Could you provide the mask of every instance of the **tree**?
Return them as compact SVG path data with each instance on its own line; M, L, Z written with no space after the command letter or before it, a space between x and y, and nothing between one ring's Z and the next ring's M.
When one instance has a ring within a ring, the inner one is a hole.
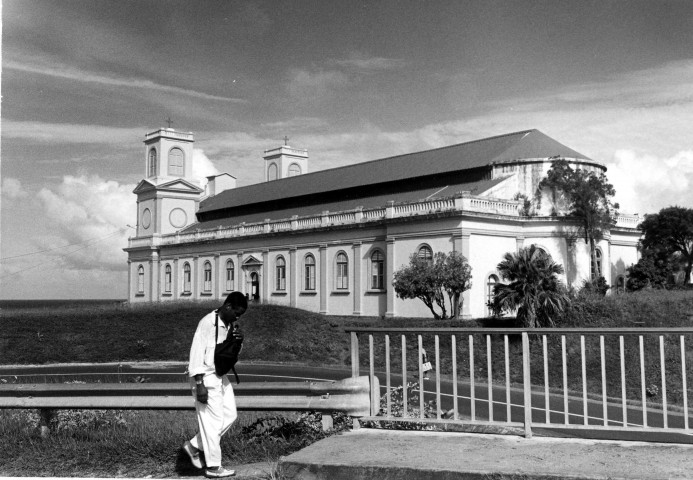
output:
M460 299L463 292L470 289L472 285L471 280L472 276L471 271L471 267L464 256L458 252L452 252L444 258L442 263L443 275L443 287L447 294L451 305L451 313L454 318L458 318L461 307L461 303ZM440 256L445 254L436 254Z
M655 288L660 289L665 288L667 281L671 272L671 268L666 257L651 251L645 250L643 255L637 263L628 268L628 280L626 286L627 291L635 291L647 288Z
M411 255L409 265L403 267L394 273L393 287L398 297L405 299L419 299L429 308L435 319L447 319L446 294L454 316L458 310L459 298L462 292L471 288L471 268L464 257L456 252L452 252L448 255L442 252L437 252L432 260L421 258L416 254ZM440 313L436 310L436 306L440 309Z
M589 244L592 269L599 277L596 254L596 243L603 238L605 233L616 223L619 205L612 202L615 190L603 172L597 173L582 169L573 170L566 160L558 160L553 163L546 176L539 184L538 196L545 187L552 192L555 200L558 193L562 193L568 211L567 215L574 218L579 224L579 230L586 244Z
M567 290L558 277L564 271L562 265L555 263L550 255L534 245L529 247L522 248L516 253L506 253L502 261L498 264L497 269L503 279L510 282L506 284L500 283L495 286L492 307L495 314L499 315L504 312L517 311L516 316L519 326L534 328L540 326L553 326L555 315L565 310L570 302Z
M662 209L658 214L646 215L644 220L639 226L644 236L640 243L645 251L665 252L672 266L680 262L684 268L684 283L691 283L691 272L693 268L693 209L675 206Z

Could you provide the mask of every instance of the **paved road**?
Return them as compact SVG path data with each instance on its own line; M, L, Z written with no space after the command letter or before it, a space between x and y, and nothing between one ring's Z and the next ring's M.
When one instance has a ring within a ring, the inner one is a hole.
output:
M182 362L140 362L134 363L86 364L68 364L44 366L0 366L0 381L28 383L61 382L77 378L87 381L118 381L177 382L188 381L185 372L187 364ZM567 430L559 425L533 428L536 434L541 434L603 439L638 440L684 443L693 443L693 437L684 433L648 431L603 431L598 428L604 426L602 401L587 400L587 423L584 416L585 406L582 398L568 397L568 423L581 428ZM352 375L349 367L317 367L298 365L255 363L243 363L238 366L239 374L243 382L288 381L317 381L340 380ZM489 402L489 390L487 384L476 384L474 390L474 412L476 420L486 421L489 417L489 405L493 406L493 419L497 422L506 422L508 417L508 406L505 386L494 386L491 391L492 402ZM458 382L458 395L457 406L460 418L472 419L471 387L469 382ZM510 419L514 422L524 422L524 396L521 389L510 388ZM563 424L565 420L564 399L562 395L550 394L549 417L552 423ZM546 401L543 391L532 394L532 422L541 423L546 422ZM453 408L453 382L440 379L440 409L447 411ZM609 426L623 426L623 409L621 403L608 403L606 412ZM628 427L643 427L643 410L638 406L628 406L626 410ZM647 414L647 427L663 427L663 411L648 407ZM666 418L669 428L684 428L684 418L680 412L669 411ZM425 401L435 400L437 396L435 376L424 381ZM391 387L401 386L402 376L391 375ZM381 393L385 393L385 375L379 374ZM418 381L417 375L408 377L408 381Z

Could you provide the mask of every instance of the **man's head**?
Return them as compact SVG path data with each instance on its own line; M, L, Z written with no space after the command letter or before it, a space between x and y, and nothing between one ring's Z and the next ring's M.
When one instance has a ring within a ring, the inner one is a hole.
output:
M218 312L220 318L227 323L236 321L247 309L247 299L245 295L235 290L228 295L223 305L219 308Z

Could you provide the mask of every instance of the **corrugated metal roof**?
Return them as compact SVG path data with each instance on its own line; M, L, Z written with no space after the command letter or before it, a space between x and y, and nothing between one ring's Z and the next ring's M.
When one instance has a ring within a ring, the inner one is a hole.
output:
M450 172L456 172L524 158L545 158L557 156L590 160L589 158L561 144L537 130L533 129L459 144L435 149L390 157L287 178L233 189L222 192L201 202L199 212L203 213L302 196L332 192L344 189L401 181Z
M386 206L390 200L396 203L409 203L424 200L431 200L449 197L464 191L478 195L505 180L505 178L499 178L494 180L487 180L475 182L466 182L401 192L348 199L337 201L304 206L287 209L276 209L272 211L241 215L199 222L187 227L184 231L204 230L237 225L243 222L248 223L262 222L266 219L276 220L289 218L294 215L302 216L317 215L325 211L335 212L351 210L361 207L365 209L372 209Z

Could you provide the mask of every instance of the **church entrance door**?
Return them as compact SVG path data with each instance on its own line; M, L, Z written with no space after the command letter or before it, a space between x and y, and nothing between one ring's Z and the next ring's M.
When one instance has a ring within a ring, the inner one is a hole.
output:
M253 301L259 301L260 297L259 290L259 277L257 273L252 271L251 276L251 294L250 296Z

